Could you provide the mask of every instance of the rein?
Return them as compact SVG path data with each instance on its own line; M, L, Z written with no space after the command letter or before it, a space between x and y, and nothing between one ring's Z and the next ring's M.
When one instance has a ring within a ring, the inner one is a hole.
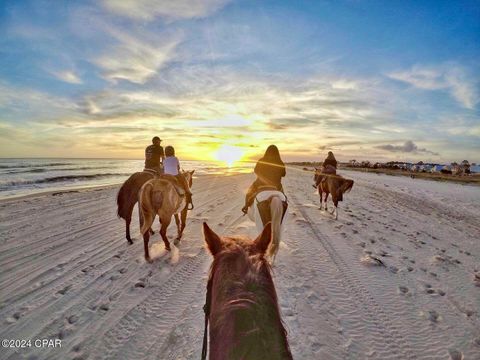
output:
M203 308L205 314L204 331L202 350L201 360L206 360L207 356L208 348L208 326L211 307L211 298L213 279L213 273L212 275L208 281L207 285L206 300L204 305Z

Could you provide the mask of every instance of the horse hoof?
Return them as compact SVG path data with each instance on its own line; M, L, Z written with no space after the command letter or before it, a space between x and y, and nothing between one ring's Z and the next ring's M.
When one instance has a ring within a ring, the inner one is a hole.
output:
M149 257L145 257L146 262L151 263L154 261Z
M166 247L168 246L165 246L165 250L167 251L171 251L171 250L170 246Z
M126 241L128 242L128 245L132 245L133 243L133 241L131 240Z

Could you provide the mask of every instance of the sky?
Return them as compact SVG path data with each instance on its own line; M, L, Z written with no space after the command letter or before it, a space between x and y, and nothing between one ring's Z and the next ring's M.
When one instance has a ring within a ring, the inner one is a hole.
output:
M480 163L480 1L430 1L316 0L312 1L176 0L14 1L0 1L0 157L60 157L143 158L144 149L156 134L162 138L162 145L173 145L179 158L188 160L257 159L271 143L278 145L284 161L321 161L329 150L340 160L460 162L464 159Z

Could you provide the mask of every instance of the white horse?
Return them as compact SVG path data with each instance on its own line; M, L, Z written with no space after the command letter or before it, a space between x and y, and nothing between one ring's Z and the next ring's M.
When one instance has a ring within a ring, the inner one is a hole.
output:
M248 208L248 217L255 222L257 230L261 232L266 224L263 224L262 219L257 204L263 201L270 199L270 215L272 226L272 239L266 253L271 260L271 264L273 265L279 246L281 238L282 229L283 203L287 201L286 197L282 192L275 190L264 190L257 194L253 205Z

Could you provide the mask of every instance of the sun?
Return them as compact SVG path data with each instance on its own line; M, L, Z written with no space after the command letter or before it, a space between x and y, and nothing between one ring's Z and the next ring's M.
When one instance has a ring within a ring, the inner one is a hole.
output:
M219 147L215 154L215 157L217 160L226 164L226 166L231 167L243 157L244 151L242 148L226 144Z

